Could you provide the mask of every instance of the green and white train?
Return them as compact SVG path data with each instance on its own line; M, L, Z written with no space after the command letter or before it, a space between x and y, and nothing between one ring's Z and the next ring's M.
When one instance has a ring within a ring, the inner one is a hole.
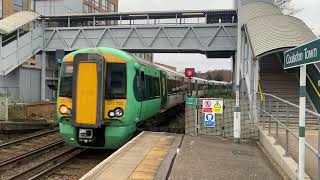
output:
M129 140L134 134L138 125L152 117L184 102L187 95L187 89L189 81L184 75L154 64L139 60L128 53L120 50L108 48L89 48L75 51L69 54L64 57L60 75L57 105L57 117L62 137L67 144L78 147L104 149L117 149ZM192 96L202 96L209 85L208 81L198 78L192 78Z

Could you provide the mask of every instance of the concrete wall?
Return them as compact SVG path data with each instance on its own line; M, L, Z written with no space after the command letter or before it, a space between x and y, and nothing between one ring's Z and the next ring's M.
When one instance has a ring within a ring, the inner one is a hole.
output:
M6 76L0 76L0 94L5 94L9 95L14 98L19 98L19 69L17 69L13 71Z
M21 101L26 102L38 101L40 100L41 76L41 71L42 70L33 68L34 69L28 68L19 68L20 73L20 80L19 84L20 96Z

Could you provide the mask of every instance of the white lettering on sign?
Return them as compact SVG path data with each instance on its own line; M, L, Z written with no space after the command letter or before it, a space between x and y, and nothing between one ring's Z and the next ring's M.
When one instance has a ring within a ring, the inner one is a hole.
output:
M309 50L306 48L304 49L305 53L305 59L308 60L306 59L316 58L318 55L317 48L316 48Z
M294 54L291 56L288 54L286 57L286 64L296 63L296 62L304 60L303 59L303 53L296 52L296 54Z

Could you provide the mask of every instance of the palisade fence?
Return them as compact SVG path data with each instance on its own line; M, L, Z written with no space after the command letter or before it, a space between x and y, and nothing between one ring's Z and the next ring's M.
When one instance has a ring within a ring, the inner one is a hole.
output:
M203 99L213 99L211 98L198 98L196 106L190 105L186 105L185 110L185 134L193 136L201 135L205 135L220 136L228 138L233 138L233 119L234 115L235 99L224 99L223 101L224 105L223 114L217 114L215 119L216 123L215 127L205 127L204 122L204 114L202 110ZM258 128L254 125L254 121L250 119L250 102L247 100L240 100L241 110L241 139L255 140L259 139L259 133Z

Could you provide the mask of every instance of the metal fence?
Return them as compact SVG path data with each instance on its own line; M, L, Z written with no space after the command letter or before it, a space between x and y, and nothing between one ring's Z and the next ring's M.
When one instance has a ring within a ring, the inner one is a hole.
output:
M263 129L268 130L269 135L275 137L275 145L280 145L284 148L285 152L284 156L291 156L297 163L299 160L298 150L299 130L299 106L295 104L285 100L273 95L265 93L257 93L258 97L262 95L262 101L258 101L257 104L256 109L260 113L257 113L255 118L259 122ZM320 157L319 153L320 145L320 120L320 115L317 113L310 110L306 110L306 141L305 145L306 149L305 154L305 170L309 176L313 179L320 179Z
M190 105L186 105L185 122L185 134L194 136L203 135L220 136L228 138L233 138L233 120L235 103L234 99L223 99L224 109L222 115L217 114L215 120L216 124L215 127L205 127L204 122L204 114L202 111L202 104L204 99L211 99L209 98L202 98L196 100L198 105L194 106ZM249 110L250 105L249 101L242 100L241 102L241 139L256 140L259 138L259 132L253 121L249 117Z

